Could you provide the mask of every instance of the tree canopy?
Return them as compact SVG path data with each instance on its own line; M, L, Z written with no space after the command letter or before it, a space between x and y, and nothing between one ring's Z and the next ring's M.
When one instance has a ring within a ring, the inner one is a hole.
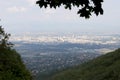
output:
M8 42L10 34L5 33L4 28L3 30L2 26L0 26L0 50L9 49L13 46L13 44L9 42Z
M12 49L13 44L9 42L9 38L10 34L7 34L2 27L1 25L0 27L0 80L9 80L7 79L12 80L32 80L32 78L31 74L26 68L24 64L21 59L20 55L15 51L17 50Z
M38 4L39 4L40 8L44 7L47 8L48 7L57 9L55 8L59 7L63 5L65 8L66 9L70 9L71 11L72 7L77 7L78 9L77 15L78 14L81 16L79 17L91 18L89 17L93 14L92 13L97 15L97 16L101 14L103 14L102 4L103 0L39 0L35 3Z

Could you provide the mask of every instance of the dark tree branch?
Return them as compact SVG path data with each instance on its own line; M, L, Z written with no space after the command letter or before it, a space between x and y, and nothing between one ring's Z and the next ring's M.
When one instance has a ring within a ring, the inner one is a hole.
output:
M40 8L44 7L47 8L48 7L53 8L57 9L56 8L61 6L62 4L65 8L66 9L70 9L71 11L72 7L77 7L78 9L77 15L78 13L80 16L81 17L90 18L90 17L92 14L93 13L97 15L97 16L101 14L103 14L102 4L103 0L39 0L35 3L38 4L39 4Z

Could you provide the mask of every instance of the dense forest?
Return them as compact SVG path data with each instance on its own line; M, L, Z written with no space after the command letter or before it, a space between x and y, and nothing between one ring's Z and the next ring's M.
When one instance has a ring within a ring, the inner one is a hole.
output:
M5 50L7 51L2 52L4 51L1 52L0 50L0 80L9 80L7 79L12 80L32 80L31 74L30 73L26 68L21 59L20 55L14 50Z

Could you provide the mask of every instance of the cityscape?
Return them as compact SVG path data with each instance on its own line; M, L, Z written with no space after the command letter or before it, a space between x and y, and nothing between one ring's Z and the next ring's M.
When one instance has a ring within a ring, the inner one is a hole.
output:
M41 33L34 36L34 34L29 34L18 36L19 35L15 36L15 35L11 37L11 43L12 41L15 45L14 48L18 51L21 56L23 60L23 61L27 67L34 75L36 79L36 80L39 79L41 80L46 78L46 76L48 76L55 73L55 72L69 68L73 66L76 66L83 63L95 58L108 52L110 52L116 49L120 46L120 35L84 35L64 34L59 35L53 34L45 34Z

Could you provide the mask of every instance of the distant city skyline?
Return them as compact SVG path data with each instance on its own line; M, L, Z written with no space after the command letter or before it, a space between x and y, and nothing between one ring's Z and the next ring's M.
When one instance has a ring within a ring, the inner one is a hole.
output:
M119 11L120 4L119 6L120 1L106 0L104 0L103 5L104 13L105 14L97 17L93 15L90 19L86 19L79 17L80 16L76 14L78 9L74 8L71 10L66 10L62 7L55 10L56 9L40 9L38 5L34 4L36 0L13 0L9 1L5 0L2 0L0 3L1 7L0 8L0 18L1 20L0 25L2 25L8 33L14 34L19 33L23 33L28 32L32 33L45 32L53 32L66 33L70 32L75 33L112 33L120 33L120 21L119 23L120 15L120 9Z

